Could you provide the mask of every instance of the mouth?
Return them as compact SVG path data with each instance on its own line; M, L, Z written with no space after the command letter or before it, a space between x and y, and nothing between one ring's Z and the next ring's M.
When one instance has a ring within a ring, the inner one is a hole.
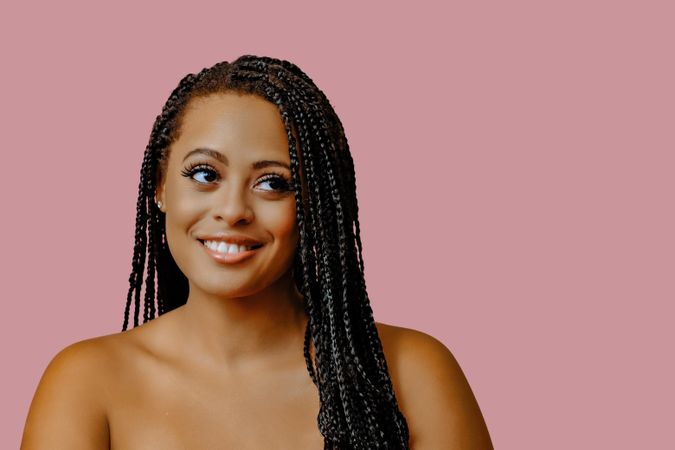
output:
M205 240L197 239L203 246L213 252L224 256L228 255L232 255L245 254L249 252L257 249L263 246L263 244L243 245L231 244L223 241L209 240Z
M249 260L257 254L259 248L261 248L264 244L242 245L231 244L221 241L213 241L196 239L202 244L201 246L205 251L213 260L215 262L222 265L233 265L244 261Z

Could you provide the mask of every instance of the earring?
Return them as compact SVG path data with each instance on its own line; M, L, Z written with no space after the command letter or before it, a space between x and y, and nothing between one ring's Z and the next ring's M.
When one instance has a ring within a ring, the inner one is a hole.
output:
M157 201L156 203L158 208L160 208L161 210L162 203L161 201Z

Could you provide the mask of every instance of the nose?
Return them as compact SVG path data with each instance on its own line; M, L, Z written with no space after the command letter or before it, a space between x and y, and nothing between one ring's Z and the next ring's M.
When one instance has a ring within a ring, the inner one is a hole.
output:
M233 226L240 222L249 223L253 220L254 214L247 197L246 189L238 187L235 183L224 183L230 186L224 186L223 195L218 195L216 199L217 203L214 209L215 220L224 220L228 225Z

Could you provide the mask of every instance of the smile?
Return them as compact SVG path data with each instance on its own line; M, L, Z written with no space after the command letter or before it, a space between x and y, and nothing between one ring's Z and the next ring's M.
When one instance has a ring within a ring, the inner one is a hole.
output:
M229 244L222 241L207 241L199 240L206 252L219 263L226 263L228 264L241 262L252 257L263 244L258 244L246 246L243 245Z

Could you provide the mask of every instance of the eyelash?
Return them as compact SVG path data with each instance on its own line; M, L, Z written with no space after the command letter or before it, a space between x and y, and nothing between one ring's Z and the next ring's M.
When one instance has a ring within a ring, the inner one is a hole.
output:
M193 163L181 171L181 175L191 179L201 185L205 185L210 184L208 183L197 181L192 178L196 173L203 172L209 172L218 175L218 172L211 165L203 163ZM269 173L261 177L260 181L279 180L283 183L283 187L279 189L273 189L267 192L277 192L282 193L291 191L290 182L286 177L276 173Z

